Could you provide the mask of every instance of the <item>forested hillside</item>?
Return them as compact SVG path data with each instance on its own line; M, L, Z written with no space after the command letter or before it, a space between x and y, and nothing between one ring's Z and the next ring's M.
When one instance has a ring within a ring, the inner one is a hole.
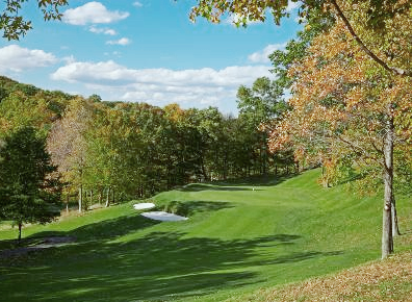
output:
M264 113L245 103L238 117L223 114L216 108L210 107L206 109L183 109L174 103L162 108L143 103L105 102L96 95L86 98L71 95L58 91L46 91L2 77L0 85L2 97L0 105L0 134L3 138L23 126L32 126L47 142L47 149L51 155L52 162L57 168L62 185L62 198L66 203L78 202L80 211L87 209L91 205L97 203L108 205L112 202L118 202L151 196L156 193L189 183L257 175L290 173L297 171L292 152L280 152L273 154L267 152L267 132L258 130L258 126L264 118L268 119L274 110L268 110Z

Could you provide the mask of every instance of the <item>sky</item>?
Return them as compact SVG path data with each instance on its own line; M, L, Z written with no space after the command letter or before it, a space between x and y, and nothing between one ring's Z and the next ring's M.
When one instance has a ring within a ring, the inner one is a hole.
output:
M31 0L22 13L33 22L34 29L18 41L0 40L0 74L25 83L49 90L58 90L87 97L97 93L103 100L112 101L144 102L163 107L171 103L177 103L184 108L205 108L211 106L217 107L224 113L237 113L236 92L240 85L251 86L256 78L264 76L273 77L270 72L271 66L268 55L276 49L283 49L288 41L296 36L300 26L296 20L297 3L290 3L288 8L292 17L283 20L282 26L276 26L270 18L264 23L252 23L246 28L236 28L231 22L230 16L224 18L220 24L212 24L199 18L195 24L189 20L190 8L195 5L196 0L98 0L94 1L78 0L69 0L69 5L62 8L63 20L44 22L40 12Z

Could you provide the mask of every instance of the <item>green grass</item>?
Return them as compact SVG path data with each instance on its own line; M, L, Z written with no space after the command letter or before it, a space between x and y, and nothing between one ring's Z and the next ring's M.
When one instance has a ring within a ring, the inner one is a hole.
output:
M315 181L320 171L314 170L293 178L276 181L272 180L209 185L189 185L183 189L159 194L154 199L160 207L172 201L184 202L189 213L189 220L181 222L155 222L139 216L130 203L93 211L80 217L70 217L58 222L44 226L30 226L24 229L23 236L31 238L53 236L73 236L77 238L76 244L34 252L18 257L0 259L0 300L11 301L220 301L235 297L242 301L242 297L262 288L276 286L342 270L380 257L381 203L380 197L358 198L344 186L328 189L320 187ZM402 230L406 230L411 217L412 207L411 202L399 199L398 204ZM0 230L0 249L10 248L17 231L3 226ZM407 234L396 241L397 251L410 247L410 226Z

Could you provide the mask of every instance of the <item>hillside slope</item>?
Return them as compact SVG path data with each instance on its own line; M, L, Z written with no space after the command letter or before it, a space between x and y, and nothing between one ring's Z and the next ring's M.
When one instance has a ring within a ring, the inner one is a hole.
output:
M277 289L269 289L261 290L250 296L246 297L237 297L229 301L248 301L265 302L269 301L274 302L279 301L286 302L301 301L328 301L332 302L343 301L365 301L372 302L385 301L390 302L398 301L405 302L412 301L412 251L397 254L383 261L376 261L363 265L326 277L312 278L304 282L287 286Z
M146 219L132 208L134 202L91 212L79 217L73 217L45 226L30 226L25 229L24 234L33 240L53 236L66 236L75 238L76 242L63 246L36 251L16 257L1 257L0 262L0 290L5 301L219 301L235 297L240 301L257 290L304 280L308 278L333 273L380 257L381 202L379 197L358 198L344 186L328 189L320 187L316 181L320 171L314 170L293 178L279 180L273 179L222 184L192 184L181 189L157 195L153 200L160 207L173 201L184 203L190 219L182 222L159 222ZM411 246L410 222L412 215L412 207L410 201L398 199L401 228L406 234L397 239L396 250L408 250ZM0 231L0 249L10 248L16 231L3 226Z

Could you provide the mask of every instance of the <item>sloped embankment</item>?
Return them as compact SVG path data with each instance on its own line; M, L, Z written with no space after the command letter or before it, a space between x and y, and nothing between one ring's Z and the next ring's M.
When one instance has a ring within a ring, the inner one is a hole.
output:
M412 252L404 252L395 255L384 261L377 261L356 267L328 277L313 278L301 283L294 284L275 290L262 290L247 299L247 301L273 302L278 301L284 302L305 301L328 301L332 302L355 301L384 301L388 302L401 301L405 302L412 301ZM229 300L232 301L242 301L240 300Z

